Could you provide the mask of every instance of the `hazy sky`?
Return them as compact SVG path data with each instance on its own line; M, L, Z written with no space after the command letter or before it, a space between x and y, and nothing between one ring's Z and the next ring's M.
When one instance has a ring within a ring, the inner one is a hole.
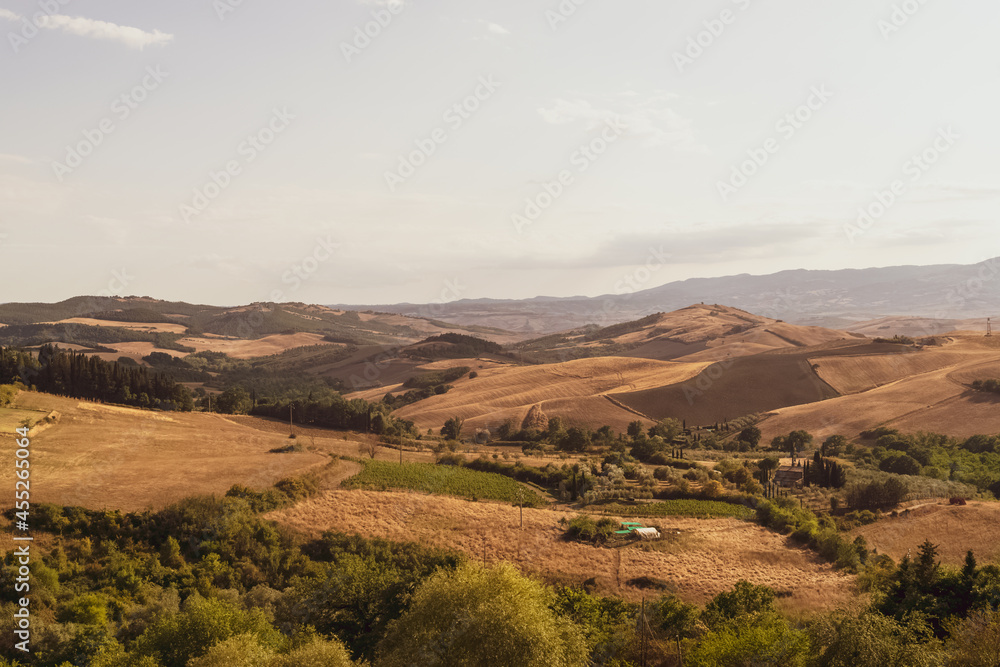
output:
M0 0L0 262L4 278L0 301L51 300L104 291L221 304L277 299L326 303L430 302L463 298L609 293L640 266L650 266L648 288L676 279L789 269L976 262L999 254L1000 51L995 35L1000 5L993 0L955 2L750 0L457 0L211 1Z

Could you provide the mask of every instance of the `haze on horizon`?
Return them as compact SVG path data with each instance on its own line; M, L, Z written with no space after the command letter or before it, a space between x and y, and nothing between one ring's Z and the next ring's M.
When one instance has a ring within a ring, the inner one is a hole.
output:
M103 291L229 305L268 300L364 304L607 294L639 266L656 266L643 289L686 278L780 271L980 262L998 254L1000 183L993 147L1000 144L997 59L992 32L1000 6L983 0L960 4L851 0L820 8L786 0L724 0L717 3L579 0L529 2L345 0L327 5L180 1L171 4L65 3L51 16L40 1L0 0L1 121L7 130L0 145L0 261L10 282L0 301L51 301Z

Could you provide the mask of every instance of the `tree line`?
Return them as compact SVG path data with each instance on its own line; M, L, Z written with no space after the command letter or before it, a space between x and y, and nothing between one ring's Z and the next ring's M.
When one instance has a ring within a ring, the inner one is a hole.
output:
M75 398L122 404L136 407L175 410L192 410L193 401L190 391L164 375L139 366L129 366L114 362L107 362L95 356L61 349L50 343L40 347L36 356L24 351L0 347L0 382L21 384L48 393Z

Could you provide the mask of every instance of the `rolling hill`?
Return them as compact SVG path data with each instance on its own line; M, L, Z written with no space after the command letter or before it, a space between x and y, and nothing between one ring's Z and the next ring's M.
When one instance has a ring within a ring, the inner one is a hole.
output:
M162 301L143 297L77 297L55 304L19 303L0 304L0 346L35 346L52 342L88 348L108 354L118 353L138 359L154 350L187 353L201 351L223 352L237 358L263 356L302 346L319 344L403 346L440 334L471 334L498 342L516 341L516 336L504 331L446 324L442 322L387 313L345 311L301 303L257 303L236 307L221 307Z
M465 419L469 428L496 426L511 418L520 426L534 405L548 417L558 416L573 424L610 425L617 430L625 430L628 423L645 416L613 400L608 396L620 391L637 390L682 382L693 377L707 366L706 362L680 363L621 357L601 357L592 359L582 359L561 363L530 366L506 366L481 370L476 378L458 380L448 393L432 397L404 407L394 412L397 416L414 421L419 428L437 428L453 415Z
M668 313L656 313L633 322L622 323L602 328L587 327L516 344L511 347L527 358L544 361L595 356L617 355L660 360L699 361L720 361L734 357L747 356L778 349L807 347L864 337L818 327L803 327L756 315L729 306L697 304Z
M512 347L524 361L550 359L551 363L525 367L510 363L479 372L478 378L458 380L450 392L411 404L395 413L426 428L437 428L452 416L464 417L472 427L494 426L509 418L520 424L534 405L547 416L559 416L568 422L595 427L606 424L618 429L634 419L651 420L674 417L693 425L708 425L754 414L761 415L766 439L802 427L821 437L838 433L851 436L884 423L907 431L930 430L961 436L1000 431L1000 416L996 400L969 389L974 379L1000 377L1000 339L962 332L921 340L914 344L878 342L858 335L815 327L803 327L757 316L735 308L697 304L671 313L663 313L601 329L586 328L533 340ZM636 366L634 362L672 364L667 366ZM399 391L400 387L387 387L379 391Z

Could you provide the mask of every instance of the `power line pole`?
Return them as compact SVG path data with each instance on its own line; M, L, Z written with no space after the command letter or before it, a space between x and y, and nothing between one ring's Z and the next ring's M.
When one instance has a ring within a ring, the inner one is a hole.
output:
M293 420L292 416L293 412L293 407L290 403L289 408L289 419L290 433L290 437L294 437Z
M640 663L642 667L646 667L646 643L647 639L646 632L645 603L645 599L643 596L639 621L640 643Z

